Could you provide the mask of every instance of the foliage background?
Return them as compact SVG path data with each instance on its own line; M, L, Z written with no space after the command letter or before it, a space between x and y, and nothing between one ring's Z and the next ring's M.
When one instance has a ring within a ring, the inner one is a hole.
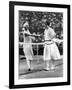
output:
M58 12L60 13L56 12L44 12L30 11L19 11L19 32L23 31L22 30L23 24L25 21L29 21L29 29L31 33L35 33L38 34L36 33L40 34L38 33L42 34L44 30L43 29L43 25L45 21L49 21L50 23L50 27L53 28L56 33L56 37L60 39L63 39L63 13ZM59 44L57 44L61 54L63 53L63 43ZM23 36L24 35L20 34L19 39L20 42L23 41Z
M42 25L44 20L46 20L50 22L50 26L54 29L58 37L58 38L62 38L61 33L62 35L63 29L63 13L51 12L42 12L28 11L19 11L19 30L21 31L22 30L22 26L25 21L28 20L29 22L30 27L29 28L29 29L32 34L33 32L38 33L36 32L42 33L43 31L43 26Z

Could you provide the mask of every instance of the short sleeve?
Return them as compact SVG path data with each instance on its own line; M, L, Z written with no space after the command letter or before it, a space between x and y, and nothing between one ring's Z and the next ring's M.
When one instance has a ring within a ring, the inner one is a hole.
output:
M56 35L53 29L51 28L49 28L48 33L49 34L47 34L49 39L53 39L55 36Z
M51 35L54 37L56 34L54 30L55 29L52 29L50 28Z

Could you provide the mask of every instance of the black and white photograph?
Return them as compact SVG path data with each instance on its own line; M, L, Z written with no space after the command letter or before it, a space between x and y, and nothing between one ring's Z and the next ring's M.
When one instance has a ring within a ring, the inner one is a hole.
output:
M11 58L10 66L11 65L10 67L12 71L14 76L12 77L13 79L13 81L11 81L12 80L10 76L10 80L11 84L9 85L16 85L12 87L14 87L20 85L26 87L27 87L28 84L30 88L32 84L37 86L43 84L44 87L46 83L46 86L51 85L49 86L56 85L65 84L65 85L69 84L69 75L70 71L69 67L70 61L67 59L69 58L68 55L69 50L67 48L69 45L68 37L69 29L70 29L68 25L69 25L69 13L70 13L69 9L70 9L69 5L60 5L56 6L52 4L27 3L23 3L11 2L11 8L12 12L10 11L10 27L11 31L13 28L13 36L11 37L13 45L14 45L12 50L15 50L11 52L14 54L14 60L13 62ZM12 35L11 32L10 35ZM14 64L14 68L13 66Z
M28 11L19 11L19 79L22 79L27 78L25 79L34 78L45 78L58 77L62 77L63 75L63 13L55 12L44 12Z

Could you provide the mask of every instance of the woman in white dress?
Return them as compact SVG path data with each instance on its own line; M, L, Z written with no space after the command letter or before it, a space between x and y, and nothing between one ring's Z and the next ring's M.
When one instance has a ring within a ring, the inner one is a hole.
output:
M44 59L46 62L46 66L45 70L55 69L54 61L60 59L60 54L57 46L55 42L59 40L54 39L56 34L55 34L54 30L50 27L49 26L50 23L48 22L46 22L46 25L44 33L44 38L45 42L44 49Z
M27 21L26 21L23 26L23 30L24 38L23 50L26 58L26 60L28 67L28 71L32 70L31 69L30 62L30 60L33 60L32 55L33 57L32 43L31 45L32 41L32 39L35 37L31 37L31 34L28 28L29 28L29 25Z

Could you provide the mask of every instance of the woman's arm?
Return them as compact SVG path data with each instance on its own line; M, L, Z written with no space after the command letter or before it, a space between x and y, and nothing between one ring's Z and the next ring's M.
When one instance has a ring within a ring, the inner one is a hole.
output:
M53 40L53 41L58 43L62 43L64 41L61 39L55 38L51 40Z

